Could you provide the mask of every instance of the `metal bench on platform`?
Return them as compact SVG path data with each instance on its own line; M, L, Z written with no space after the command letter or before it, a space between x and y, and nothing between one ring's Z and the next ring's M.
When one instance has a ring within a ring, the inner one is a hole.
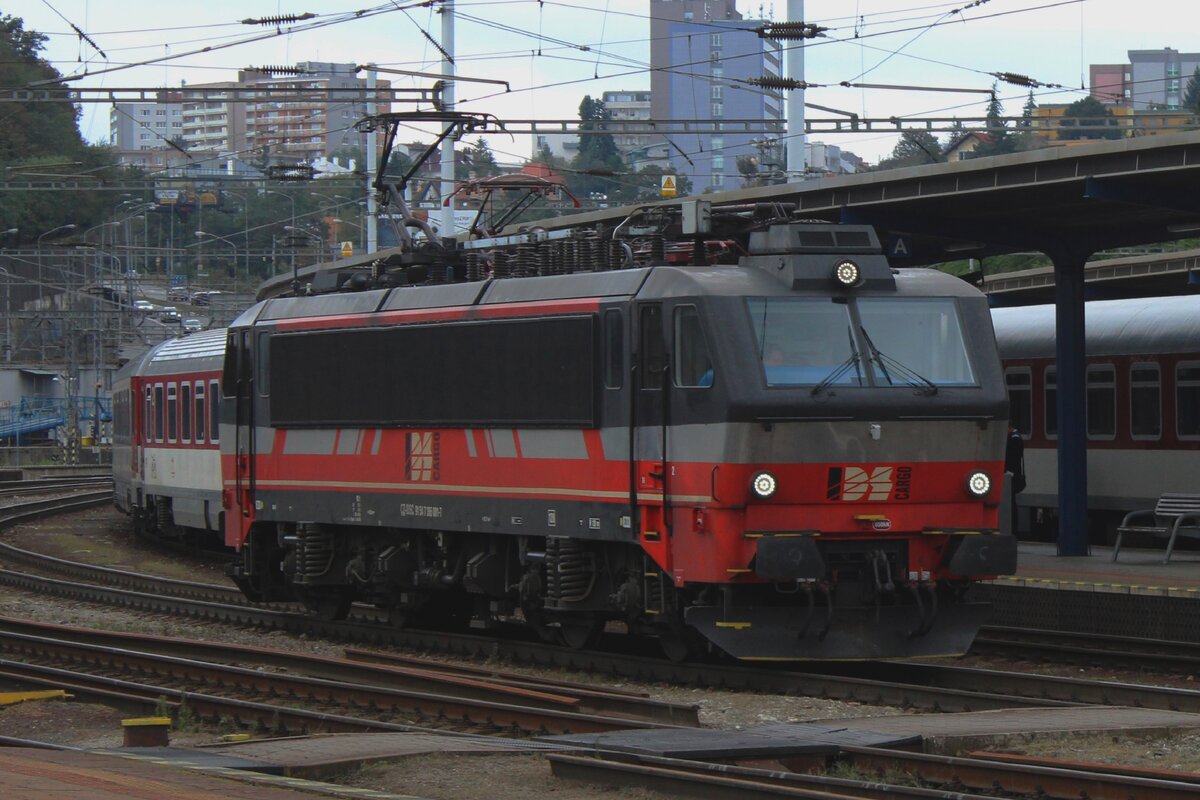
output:
M1154 509L1149 509L1134 511L1126 515L1118 529L1112 560L1116 561L1121 545L1122 538L1125 532L1141 532L1150 533L1157 537L1169 537L1163 564L1168 563L1178 536L1200 538L1200 494L1163 494L1159 499Z

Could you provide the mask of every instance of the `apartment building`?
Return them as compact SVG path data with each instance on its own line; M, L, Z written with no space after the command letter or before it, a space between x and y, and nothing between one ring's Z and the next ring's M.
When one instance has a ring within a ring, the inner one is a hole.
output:
M744 19L733 0L651 0L651 117L656 120L713 120L715 132L671 135L669 143L660 138L660 152L666 152L670 166L691 177L695 193L739 188L741 180L736 165L737 156L758 154L753 140L763 138L765 131L739 132L732 129L723 130L723 119L763 120L764 128L784 133L784 105L780 92L745 85L738 81L758 77L778 77L782 71L782 50L780 42L759 36L753 31L764 21Z

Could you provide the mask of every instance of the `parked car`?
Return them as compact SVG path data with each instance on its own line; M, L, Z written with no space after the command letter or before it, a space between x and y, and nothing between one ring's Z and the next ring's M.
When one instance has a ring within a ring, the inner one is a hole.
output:
M182 320L181 327L184 333L193 333L203 330L203 324L198 318L186 318Z
M186 302L188 301L191 293L187 287L179 286L169 288L167 292L167 297L169 300Z

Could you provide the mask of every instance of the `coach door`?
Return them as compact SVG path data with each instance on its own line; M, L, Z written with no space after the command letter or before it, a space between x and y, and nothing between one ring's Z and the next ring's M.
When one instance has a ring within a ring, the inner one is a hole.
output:
M670 417L669 388L671 384L662 303L638 303L635 373L635 385L632 454L638 504L642 511L642 531L654 531L666 536L670 522L669 502L670 466L667 458Z
M248 532L254 516L254 411L253 370L251 345L253 328L230 331L227 348L222 390L223 394L224 419L233 421L232 442L232 464L233 492L226 519L226 543L240 545Z

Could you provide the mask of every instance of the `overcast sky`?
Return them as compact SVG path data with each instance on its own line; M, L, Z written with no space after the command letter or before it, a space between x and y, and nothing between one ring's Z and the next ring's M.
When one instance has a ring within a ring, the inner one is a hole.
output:
M806 80L833 87L808 90L806 101L871 117L982 115L987 97L981 94L853 89L836 86L842 81L980 90L993 86L992 72L1017 73L1070 88L1036 90L1040 103L1067 103L1082 97L1089 63L1125 63L1127 50L1171 47L1184 52L1200 51L1200 43L1180 34L1195 30L1189 11L1195 0L993 0L940 3L926 0L806 0L804 20L830 27L827 37L806 47ZM399 69L440 71L440 53L422 31L440 39L441 17L434 9L404 1L297 0L184 3L160 0L24 0L19 11L10 6L0 12L23 17L27 27L51 35L45 55L65 75L92 73L73 84L91 88L154 87L233 79L239 67L306 61L371 62ZM581 96L613 89L649 89L648 0L463 0L456 3L456 61L461 75L508 80L513 92L485 84L459 84L460 108L510 118L575 119ZM242 25L237 20L312 11L322 23L366 9L360 18L274 36L275 29ZM879 133L812 136L875 161L891 152L896 137ZM494 136L488 140L500 161L518 162L529 156L530 144L522 137ZM108 106L86 105L81 127L88 141L108 139ZM786 0L738 1L738 8L747 18L787 19ZM1019 114L1028 89L1000 85L1000 94L1008 114ZM398 85L429 85L430 80L387 76ZM107 59L74 32L71 23L87 34ZM828 112L809 109L810 118L829 118ZM235 46L198 53L190 52L231 43ZM151 64L115 70L122 65L153 60Z

